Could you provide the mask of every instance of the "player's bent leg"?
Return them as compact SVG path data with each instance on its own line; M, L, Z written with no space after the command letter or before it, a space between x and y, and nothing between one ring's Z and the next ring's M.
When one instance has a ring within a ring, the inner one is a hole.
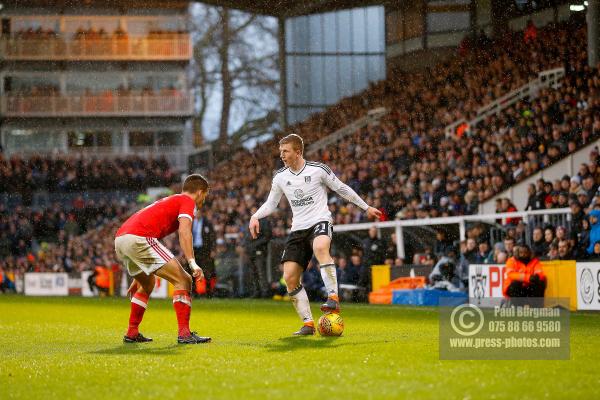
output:
M131 300L131 307L128 330L123 339L124 343L137 343L152 342L151 338L144 337L139 331L139 326L143 318L148 303L149 297L155 285L155 277L152 275L147 275L142 272L133 277L137 284L137 290L133 294Z
M314 238L313 243L313 251L320 265L320 271L328 296L327 300L321 307L321 311L326 312L332 312L339 313L340 309L338 292L337 273L335 264L330 254L331 238L325 235L321 235Z
M206 337L201 337L190 331L189 324L191 313L191 309L192 301L191 296L192 278L183 268L175 258L173 258L154 273L174 285L173 300L173 305L176 313L178 324L178 343L183 344L194 344L210 342L212 338Z
M307 293L301 283L301 278L303 270L301 266L297 263L292 261L285 261L283 266L284 268L284 278L287 287L288 293L296 311L303 322L303 326L293 335L305 336L303 335L313 335L315 332L314 322Z

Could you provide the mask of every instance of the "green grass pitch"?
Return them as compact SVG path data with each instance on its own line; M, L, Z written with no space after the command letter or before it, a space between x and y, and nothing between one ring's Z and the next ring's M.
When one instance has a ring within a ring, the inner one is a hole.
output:
M344 304L345 332L341 338L296 338L288 335L300 326L291 304L271 301L230 300L195 301L192 316L192 328L214 338L209 345L181 346L176 345L176 323L172 305L169 300L151 300L141 327L143 333L154 338L153 344L125 345L121 342L128 319L129 303L124 299L30 298L15 296L0 296L0 399L26 398L33 399L192 399L313 399L483 399L596 398L600 392L600 314L574 314L571 318L571 359L567 361L440 361L438 357L438 318L436 309ZM318 306L313 304L313 311L317 316Z

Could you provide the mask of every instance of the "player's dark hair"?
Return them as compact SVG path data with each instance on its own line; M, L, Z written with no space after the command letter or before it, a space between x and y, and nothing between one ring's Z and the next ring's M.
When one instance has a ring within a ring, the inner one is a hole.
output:
M279 142L280 146L282 144L288 144L288 143L292 144L293 149L296 150L300 150L301 154L303 154L304 150L304 144L303 140L299 135L295 134L291 134L282 138Z
M206 191L209 189L209 185L207 179L200 174L191 174L185 178L183 185L183 192L191 193L195 193L199 190Z

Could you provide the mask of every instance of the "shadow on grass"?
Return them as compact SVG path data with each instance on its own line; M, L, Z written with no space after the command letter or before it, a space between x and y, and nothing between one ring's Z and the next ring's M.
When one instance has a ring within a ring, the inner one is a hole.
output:
M106 355L139 355L154 356L159 355L172 356L176 355L184 346L176 344L162 347L151 347L151 345L145 344L124 344L116 347L103 349L95 351L89 352L89 354Z
M313 337L284 337L273 343L268 343L262 346L269 352L284 352L299 349L315 349L328 348L332 349L345 346L351 346L372 345L378 343L386 343L390 342L386 340L357 342L351 341L344 341L344 337L321 337L317 338Z

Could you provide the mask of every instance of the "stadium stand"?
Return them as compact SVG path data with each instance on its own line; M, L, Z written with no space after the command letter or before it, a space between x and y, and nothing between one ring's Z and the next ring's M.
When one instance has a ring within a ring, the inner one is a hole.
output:
M374 84L365 92L349 98L289 129L286 133L296 133L311 143L364 115L371 109L383 106L390 111L380 122L361 129L319 153L317 160L329 164L339 177L385 213L382 220L424 218L478 213L479 203L592 141L600 131L599 101L597 95L600 77L596 68L587 68L585 48L579 45L585 42L585 28L573 22L539 28L536 38L523 39L523 32L513 32L493 41L482 35L461 48L456 56L432 69L419 73L390 72L388 80ZM243 234L251 210L266 198L278 159L277 142L274 138L250 150L239 150L211 172L211 199L205 212L221 241ZM543 226L549 233L545 244L540 244L540 254L550 259L567 256L585 258L594 256L600 225L586 214L593 203L600 176L597 166L598 152L594 151L578 175L532 188L530 209L570 206L576 216L569 227ZM114 214L117 219L57 245L49 246L42 256L12 257L1 266L5 269L78 269L102 259L103 264L112 264L112 233L125 213L122 209ZM564 66L566 75L559 89L543 89L535 99L520 102L498 114L487 118L468 130L446 137L444 127L459 119L470 119L479 107L536 78L540 71ZM528 237L522 221L512 219L501 230L502 241L494 242L485 228L478 224L468 230L467 239L455 250L450 243L445 253L460 250L461 265L472 262L498 262L510 255L511 240L537 242L539 231ZM337 260L346 284L358 284L375 260L364 260L368 252L364 248ZM336 224L362 222L364 217L359 211L332 198L330 207ZM286 204L273 218L273 237L282 238L291 223ZM394 243L384 242L385 252L377 262L400 266L405 260L396 259ZM419 260L432 267L439 255L432 250L422 249L429 256ZM503 212L518 209L509 201L501 201L496 211ZM31 183L33 171L23 176ZM134 178L133 184L144 185Z

